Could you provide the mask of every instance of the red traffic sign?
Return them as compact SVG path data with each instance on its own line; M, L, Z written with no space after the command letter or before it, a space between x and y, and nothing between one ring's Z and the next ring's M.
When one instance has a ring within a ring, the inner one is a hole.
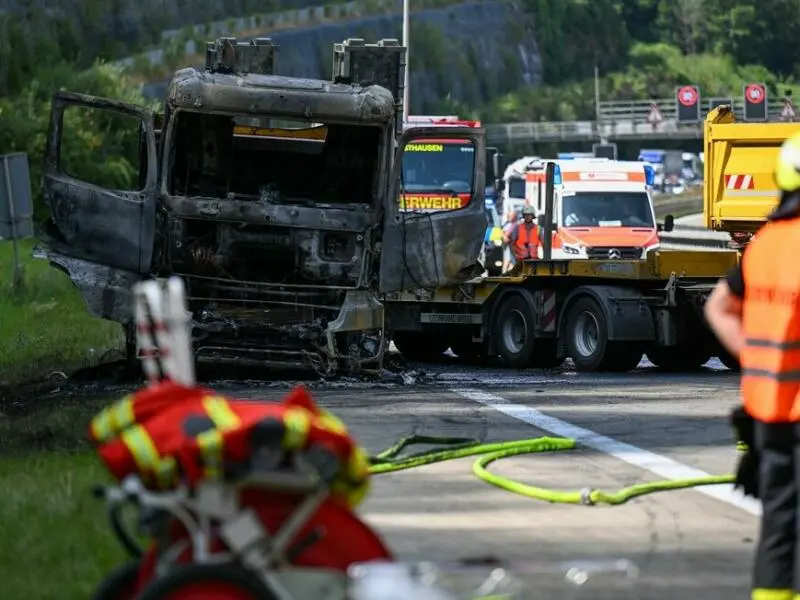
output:
M747 101L754 104L759 104L763 102L766 98L766 91L764 85L760 84L748 84L745 89L745 96Z
M677 96L678 101L683 105L687 107L692 107L697 103L698 99L698 94L697 89L693 86L684 86L678 89Z

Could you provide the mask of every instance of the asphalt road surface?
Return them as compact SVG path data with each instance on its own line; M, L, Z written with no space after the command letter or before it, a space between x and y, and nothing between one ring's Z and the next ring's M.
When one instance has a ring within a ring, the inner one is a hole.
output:
M542 503L497 489L474 478L469 458L375 477L372 493L361 511L401 559L442 561L489 556L513 562L527 586L531 598L702 598L706 600L747 598L759 506L725 486L666 492L633 500L624 506L573 506ZM476 437L486 441L514 440L552 434L577 438L582 447L575 451L513 457L492 465L492 471L538 486L562 490L577 490L588 487L610 491L640 482L730 473L738 460L726 416L738 400L738 377L713 360L701 374L671 375L658 372L645 359L637 371L623 375L585 375L567 371L552 373L424 364L427 375L415 383L413 372L404 383L341 383L313 388L316 399L346 421L359 441L374 453L409 433ZM583 586L568 583L562 561L589 561L595 570ZM230 390L236 395L274 398L281 390L258 388L250 391ZM636 569L613 565L616 559L628 560Z

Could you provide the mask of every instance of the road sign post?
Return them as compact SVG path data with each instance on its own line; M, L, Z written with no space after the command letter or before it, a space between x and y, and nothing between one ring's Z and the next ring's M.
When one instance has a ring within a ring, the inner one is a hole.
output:
M676 88L676 114L678 123L697 123L700 119L700 94L698 86L691 85L687 85Z
M593 146L593 155L597 158L608 158L612 160L617 160L618 153L617 150L617 143L595 143Z
M784 99L783 107L780 116L780 120L788 122L793 122L797 120L798 116L797 110L793 103L792 99L790 94L787 94Z
M710 98L708 102L708 110L709 112L718 107L718 106L727 105L731 106L732 109L734 104L732 97L717 97L713 98Z
M747 121L766 121L768 117L768 102L766 86L762 83L751 83L745 85L743 90L744 102L743 120Z
M658 125L664 121L663 115L656 102L651 102L650 109L647 118L647 122L651 124L654 132L656 131Z
M18 290L22 283L22 274L18 243L22 239L33 236L31 192L27 155L23 153L8 154L0 157L0 239L11 240L13 247L13 289Z

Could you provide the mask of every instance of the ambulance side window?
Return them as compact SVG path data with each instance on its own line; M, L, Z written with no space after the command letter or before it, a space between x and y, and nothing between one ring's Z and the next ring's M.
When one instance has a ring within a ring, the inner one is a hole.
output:
M526 192L526 183L524 179L517 177L511 177L508 181L508 197L513 198L525 198Z

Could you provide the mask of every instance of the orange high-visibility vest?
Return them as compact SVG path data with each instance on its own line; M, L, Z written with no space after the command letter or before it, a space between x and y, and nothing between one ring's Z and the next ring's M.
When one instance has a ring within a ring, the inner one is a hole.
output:
M98 446L98 453L110 472L119 480L134 473L151 489L169 489L182 482L192 486L204 480L230 476L229 467L237 470L247 466L253 455L252 438L256 427L274 437L277 445L287 451L302 451L313 445L321 446L337 458L341 467L338 476L332 485L332 492L352 506L359 504L368 490L369 464L366 452L356 444L341 421L317 406L304 388L296 388L280 402L262 402L227 399L205 388L182 386L168 381L129 395L101 411L91 422L89 436Z
M519 260L532 258L534 259L538 258L538 247L539 241L538 226L532 223L530 227L522 220L517 226L517 237L514 244L513 249L515 255Z
M745 290L743 305L743 332L745 340L740 359L742 369L741 388L744 407L753 418L767 423L800 421L800 294L800 262L796 259L800 248L800 219L769 222L759 232L758 238L752 241L743 255L742 267Z

